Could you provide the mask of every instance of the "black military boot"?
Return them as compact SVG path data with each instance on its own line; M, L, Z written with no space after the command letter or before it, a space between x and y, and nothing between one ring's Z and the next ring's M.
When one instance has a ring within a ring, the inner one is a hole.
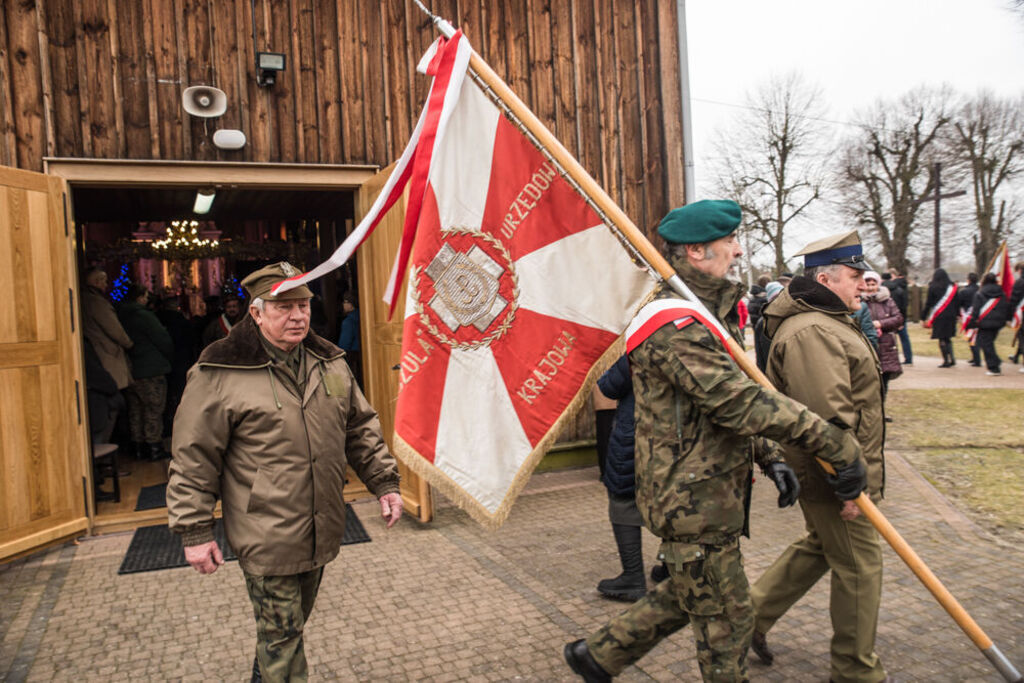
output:
M618 600L633 602L643 597L646 593L646 578L644 572L642 552L642 539L640 527L617 524L612 525L623 571L617 578L601 580L597 587L598 591L607 597Z
M609 683L613 678L600 666L589 652L585 640L581 639L570 643L566 644L563 651L564 658L574 673L582 677L586 683Z

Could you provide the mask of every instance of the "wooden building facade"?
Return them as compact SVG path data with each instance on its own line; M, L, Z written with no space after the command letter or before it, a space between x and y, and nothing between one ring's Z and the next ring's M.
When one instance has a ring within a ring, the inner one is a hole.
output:
M53 321L18 325L10 335L0 331L0 385L40 405L40 420L28 420L5 399L0 407L0 463L5 479L35 468L70 478L70 482L26 488L26 501L5 494L0 502L0 559L92 524L91 486L76 483L89 477L88 439L81 426L81 343L75 300L83 260L73 193L92 188L188 189L207 186L283 192L314 189L349 193L355 214L338 226L351 226L383 181L378 173L401 155L430 85L414 66L437 34L427 18L410 0L13 0L0 4L0 165L39 175L6 172L0 194L0 249L13 267L44 247L53 263L68 265L61 279L16 283L35 293L29 302L0 304L0 319ZM435 0L424 4L462 29L473 45L649 237L666 211L684 201L677 3L669 0ZM391 265L393 235L382 234L361 250L359 265L365 341L368 393L384 417L396 386L387 369L396 362L399 329L386 322L377 287ZM183 110L182 91L193 85L215 86L226 94L227 110L217 118L194 117ZM255 51L283 53L287 63L271 87L258 86ZM43 397L35 380L45 362L60 368L62 388ZM219 129L242 130L248 143L237 151L217 149L211 137ZM584 414L565 438L572 441L593 434L592 417ZM317 236L322 259L344 235L333 228L330 237ZM47 524L56 514L51 499L72 498L58 524ZM58 441L37 437L57 427L70 435ZM68 330L62 328L70 301L72 310ZM24 482L7 480L7 492Z

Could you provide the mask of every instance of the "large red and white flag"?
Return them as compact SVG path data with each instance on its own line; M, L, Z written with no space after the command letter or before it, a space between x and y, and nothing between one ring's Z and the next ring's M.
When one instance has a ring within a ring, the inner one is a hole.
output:
M650 272L635 263L612 231L562 175L558 167L537 149L478 86L465 78L467 41L458 34L449 41L439 40L428 57L435 78L416 148L411 154L410 193L403 240L386 297L398 292L408 254L408 283L394 440L396 456L487 527L500 526L533 470L566 421L584 403L598 374L622 352L621 335L655 282Z

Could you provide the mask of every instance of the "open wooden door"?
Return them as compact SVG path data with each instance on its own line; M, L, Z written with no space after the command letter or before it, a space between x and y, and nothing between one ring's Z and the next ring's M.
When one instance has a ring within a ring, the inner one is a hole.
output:
M398 391L398 373L394 368L400 363L405 291L403 286L392 320L388 321L388 307L381 299L388 281L394 257L400 243L405 213L404 195L385 216L367 242L357 251L360 304L361 342L366 397L379 413L383 433L391 448L394 431L395 404ZM427 483L399 462L401 478L401 491L407 512L425 523L433 517L430 489ZM393 163L361 186L356 198L357 221L372 205L394 167Z
M87 529L87 453L85 400L77 305L78 297L72 233L67 224L66 184L62 178L0 167L0 291L5 292L0 302L0 561L58 540L76 535Z

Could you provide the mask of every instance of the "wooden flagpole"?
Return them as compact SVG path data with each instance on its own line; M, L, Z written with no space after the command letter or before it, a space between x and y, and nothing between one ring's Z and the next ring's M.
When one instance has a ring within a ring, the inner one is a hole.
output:
M474 50L470 59L470 69L520 122L542 148L581 189L654 271L685 299L703 309L710 320L718 321L682 281L668 262L621 209L547 128ZM1024 679L998 648L878 509L864 492L855 500L862 512L968 636L1010 683L1023 683ZM774 389L770 381L731 336L725 335L726 345L730 354L739 367L753 380L765 388ZM432 19L439 31L447 38L454 36L455 30L450 23L428 11L418 0L414 0ZM825 461L818 459L819 464L830 474L835 470Z

